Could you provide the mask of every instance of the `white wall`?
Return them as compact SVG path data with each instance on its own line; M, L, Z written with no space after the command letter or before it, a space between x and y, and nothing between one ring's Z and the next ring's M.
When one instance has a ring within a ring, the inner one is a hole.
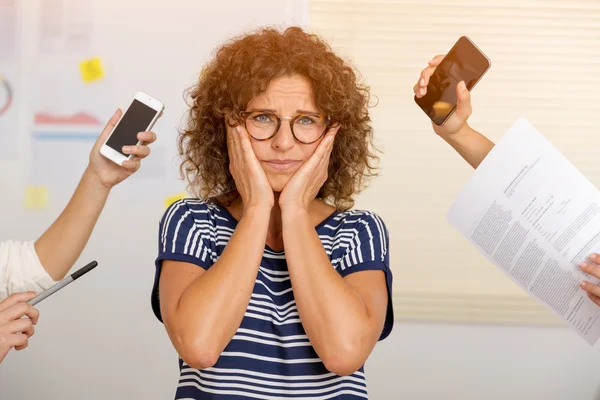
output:
M0 368L0 400L47 399L164 399L173 397L177 380L177 357L162 326L154 317L150 308L150 297L157 246L157 226L164 209L162 200L172 193L174 178L148 193L136 193L134 202L126 199L132 182L125 182L114 190L95 231L77 266L95 258L100 266L84 278L38 305L42 317L27 351L10 353ZM201 66L216 46L231 35L264 24L302 23L306 16L304 2L273 0L254 0L250 2L231 0L208 1L190 0L148 1L142 0L86 0L96 21L92 55L103 57L108 78L112 83L114 107L126 107L134 92L144 90L163 101L168 108L153 130L160 136L155 146L166 146L170 158L175 155L176 128L186 108L182 96L183 91L194 83ZM18 72L16 106L20 107L19 132L0 132L1 135L19 135L18 157L13 161L0 160L0 239L35 239L48 227L63 207L69 193L53 193L53 200L46 210L32 211L23 209L23 193L29 178L29 131L30 123L29 110L36 91L28 75L41 64L36 54L37 17L41 0L16 0L22 15L20 37L22 60L9 61L0 56L0 71ZM173 165L167 176L176 177L177 172ZM78 60L64 60L72 67ZM69 93L56 93L57 98ZM53 68L60 62L53 59Z
M592 348L568 328L545 328L469 325L400 323L396 325L391 336L376 347L367 364L366 371L372 399L383 400L393 399L428 400L585 400L600 399L600 347Z
M591 348L567 328L542 328L399 323L390 337L377 346L366 366L370 398L377 400L435 400L439 399L458 400L600 400L599 387L600 348ZM50 307L41 308L45 319L40 323L36 338L25 353L11 354L0 368L0 400L25 400L43 398L48 400L89 399L172 399L178 375L175 355L160 325L151 318L146 303L146 293L136 297L128 293L127 284L117 284L113 300L104 305L89 301L77 306L61 298L60 312L51 312ZM85 306L97 321L116 321L100 327L96 322L78 322ZM72 296L80 298L95 298L104 290L87 287ZM58 323L65 327L64 333L55 328ZM120 312L115 306L120 302L124 307ZM139 315L126 315L134 309Z

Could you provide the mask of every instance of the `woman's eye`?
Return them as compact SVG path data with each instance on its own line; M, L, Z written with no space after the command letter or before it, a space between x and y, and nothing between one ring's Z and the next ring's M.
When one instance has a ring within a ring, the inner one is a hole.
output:
M305 116L302 116L304 117L299 118L298 122L303 125L307 125L315 123L315 121L309 117Z
M260 114L254 117L254 119L255 121L263 123L271 122L273 119L271 115L267 114Z

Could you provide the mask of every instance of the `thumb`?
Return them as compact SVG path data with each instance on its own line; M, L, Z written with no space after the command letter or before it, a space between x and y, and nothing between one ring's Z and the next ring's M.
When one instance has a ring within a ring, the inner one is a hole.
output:
M105 141L121 118L122 114L123 114L122 111L119 107L109 120L104 128L101 133L97 141L97 144L102 143Z
M472 109L469 90L467 89L464 81L460 81L456 88L457 100L458 98L457 104L457 108L455 113L462 119L465 121L468 119L472 112Z

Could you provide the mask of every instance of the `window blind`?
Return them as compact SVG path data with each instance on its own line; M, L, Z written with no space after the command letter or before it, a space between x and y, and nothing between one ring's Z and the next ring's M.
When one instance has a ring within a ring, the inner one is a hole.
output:
M560 320L529 296L487 260L450 225L445 216L454 199L473 171L446 143L434 134L427 116L414 103L412 89L421 71L433 56L447 52L461 35L468 35L492 61L490 70L472 91L473 114L469 121L472 126L496 142L519 116L524 116L570 160L596 186L600 185L600 55L600 2L593 0L496 1L454 0L309 0L309 29L323 36L338 53L355 65L369 86L376 106L371 110L377 145L384 151L380 164L380 175L358 199L356 207L375 211L384 219L390 232L391 267L394 273L394 301L397 317L401 319L532 324L558 324Z

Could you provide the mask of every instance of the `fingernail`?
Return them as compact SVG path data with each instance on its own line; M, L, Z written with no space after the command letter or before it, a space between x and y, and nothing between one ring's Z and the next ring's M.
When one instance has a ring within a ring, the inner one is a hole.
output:
M239 125L235 127L237 128L236 129L238 133L241 133L241 126Z
M421 86L425 86L425 83L424 78L421 78L420 84Z
M580 284L581 288L585 288L586 284L585 280L584 282L583 280Z
M122 148L124 149L122 149L124 153L130 153L131 150L130 147L126 146L124 147Z
M579 264L580 268L584 269L585 268L589 265L588 264L584 262L583 262Z
M426 90L424 89L426 88L421 88L419 92L421 96L424 95Z
M592 260L595 260L597 258L597 254L590 254L589 258Z

